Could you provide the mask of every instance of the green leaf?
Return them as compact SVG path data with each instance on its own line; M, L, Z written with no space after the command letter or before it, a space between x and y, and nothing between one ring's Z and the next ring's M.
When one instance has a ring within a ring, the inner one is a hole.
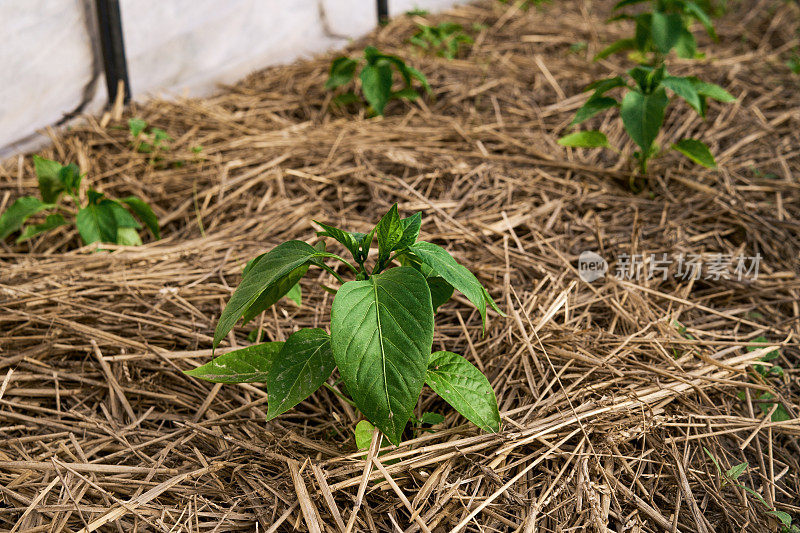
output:
M676 142L672 147L694 162L707 168L713 169L717 167L715 159L706 145L700 141L695 139L686 139Z
M500 431L500 418L495 395L490 383L484 374L471 363L461 356L452 352L440 351L433 353L430 357L426 382L434 391L467 419L483 430L495 433Z
M293 301L296 305L301 306L302 304L302 289L299 282L294 284L291 289L286 293L286 297Z
M785 512L773 509L767 512L767 514L775 517L781 522L783 526L787 527L787 528L791 526L792 522L792 518L790 514Z
M749 466L747 462L744 462L734 466L726 471L725 475L728 479L733 480L737 480L741 475Z
M651 34L653 42L662 54L667 54L677 43L684 29L683 20L680 14L674 13L669 13L653 12L651 18Z
M675 45L676 52L678 57L686 59L694 59L697 55L697 46L695 38L691 32L684 28Z
M661 82L663 86L673 91L682 98L703 117L705 113L705 110L701 101L700 96L694 84L687 78L671 76L665 76Z
M421 423L432 425L436 425L444 422L445 418L442 414L431 412L424 412L421 417L420 420Z
M433 310L437 312L439 307L448 301L452 296L454 289L445 279L439 276L426 277L426 278L431 294Z
M368 450L371 444L372 437L375 427L368 420L363 420L358 422L355 428L354 433L357 448L360 450Z
M640 53L644 54L648 52L649 45L652 38L652 31L651 27L652 17L651 13L646 12L635 16L635 35L634 39L635 47Z
M593 61L599 61L621 51L636 49L636 41L633 39L622 39L617 41L616 41L595 55Z
M718 38L711 19L705 11L697 4L691 1L687 1L683 3L685 11L690 14L702 24L710 37L716 41Z
M12 233L20 229L26 220L31 216L47 209L55 207L53 204L45 203L34 197L27 196L19 198L12 203L0 217L0 240L3 240Z
M59 179L59 173L62 167L61 163L34 155L33 159L35 171L38 180L39 188L42 199L45 203L53 203L57 201L59 196L64 190L64 185Z
M430 291L423 275L411 267L397 267L372 276L368 280L346 282L339 290L334 299L331 314L331 323L333 354L346 387L360 411L387 436L392 443L399 444L403 430L413 411L425 380L430 350L432 345L434 320Z
M577 112L570 125L577 125L591 118L601 112L607 109L618 106L619 104L615 98L600 96L592 95Z
M483 286L484 298L489 306L502 317L506 317L508 316L497 304L485 288Z
M318 389L330 376L335 366L331 348L330 337L324 330L317 328L307 328L298 331L290 335L270 368L267 376L268 406L267 420L272 419L292 408Z
M382 264L390 255L402 238L404 231L404 224L400 222L397 207L395 203L386 214L381 219L377 225L376 230L379 249L378 261Z
M724 103L729 103L734 101L737 99L723 88L716 84L704 82L694 77L690 77L688 78L695 87L698 93L698 94L709 97Z
M347 57L339 57L332 62L329 77L325 84L325 88L329 90L339 87L353 80L358 63L357 61Z
M262 256L260 260L247 271L221 315L214 334L213 347L215 348L219 343L231 330L235 324L256 301L260 295L281 281L288 275L300 267L308 263L319 254L317 250L303 241L294 240L280 244ZM287 293L294 283L290 283L286 288Z
M276 303L284 296L288 296L293 287L297 286L298 282L307 272L309 265L305 263L282 278L278 280L267 289L262 292L251 305L247 308L242 317L242 324L245 325Z
M51 214L47 216L45 222L35 225L30 225L26 226L16 241L18 243L29 239L41 233L68 224L61 214L55 213L57 214Z
M646 95L637 91L630 91L623 98L620 112L626 131L634 141L642 150L643 154L650 154L652 146L663 123L665 110L668 103L668 99L665 89L659 87L653 93Z
M758 404L763 414L769 413L775 403L770 403L764 400L771 400L775 398L771 393L766 392L759 396L759 400L762 400ZM791 420L791 417L783 404L778 404L778 407L772 415L771 421L776 422Z
M486 302L483 287L474 275L465 267L457 263L455 259L445 250L437 245L423 241L419 241L408 248L421 261L433 269L436 274L440 276L457 290L466 296L468 300L476 306L480 313L484 328L486 319Z
M217 383L245 383L266 382L270 369L283 346L285 342L267 342L232 351L217 357L210 362L193 370L185 371L186 375Z
M108 199L103 199L98 204L106 206L113 212L117 225L118 228L131 228L140 229L142 226L119 202Z
M64 189L74 195L78 194L79 189L82 178L79 167L73 163L60 168L57 176Z
M421 212L418 212L411 216L400 220L402 227L402 234L400 239L394 249L396 250L400 250L413 244L417 239L419 235L421 227Z
M588 130L569 134L557 140L558 144L569 147L586 148L609 148L611 147L607 138L602 132L595 130Z
M391 66L387 63L379 63L374 65L368 65L363 68L360 74L360 79L362 83L362 90L364 97L377 115L383 115L386 104L391 96L392 78Z
M147 127L147 122L140 118L132 118L128 120L129 131L133 137L138 137Z
M160 240L160 230L158 220L151 208L146 202L134 196L130 196L119 200L123 203L126 204L141 221L145 224L156 240Z
M359 242L355 235L350 232L328 225L315 220L313 222L322 227L324 231L316 233L320 236L330 237L341 243L352 255L356 260L359 248Z
M137 230L131 227L118 227L117 231L116 244L130 246L139 246L143 244Z
M78 211L76 219L76 225L82 240L85 245L97 242L116 243L117 237L117 221L114 210L111 206L112 204L105 200L101 200L102 195L93 191L89 191L90 203Z
M416 89L412 88L404 88L397 91L391 92L391 99L403 99L411 101L415 100L419 98L419 94Z
M608 91L617 87L621 87L627 85L621 76L616 76L616 77L598 80L591 83L582 90L586 92L593 90L595 91L594 96L602 96Z

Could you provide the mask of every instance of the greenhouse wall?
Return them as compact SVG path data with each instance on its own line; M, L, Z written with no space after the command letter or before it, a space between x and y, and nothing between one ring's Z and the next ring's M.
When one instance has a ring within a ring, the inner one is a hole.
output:
M220 83L231 83L256 70L343 46L373 29L377 20L376 0L230 0L223 2L216 0L120 0L122 22L131 88L134 99L140 100L152 95L207 95ZM0 71L6 81L0 87L0 156L5 156L43 142L40 133L45 127L61 125L77 114L100 112L107 99L93 0L0 0L0 30L4 38L0 50ZM456 0L389 0L390 15L397 15L415 7L435 11L454 5Z

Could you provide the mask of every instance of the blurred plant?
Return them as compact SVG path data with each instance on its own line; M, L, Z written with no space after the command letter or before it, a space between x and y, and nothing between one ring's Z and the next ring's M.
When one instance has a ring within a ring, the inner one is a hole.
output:
M85 176L75 164L63 166L59 162L33 156L39 187L41 199L31 196L19 197L0 217L0 241L16 231L22 230L16 242L22 242L42 233L68 224L66 216L74 216L76 226L84 244L99 242L126 245L142 245L138 230L142 227L133 215L145 223L156 239L161 238L157 218L148 204L134 195L117 201L111 199L91 188L87 192L87 202L82 203L80 199L80 185ZM43 223L23 226L27 219L37 214L49 212ZM77 213L59 202L65 193L77 208Z
M156 154L160 152L166 152L170 150L169 142L173 140L171 136L164 130L156 127L148 127L148 123L144 120L140 118L132 118L128 120L129 131L133 139L132 144L135 149L141 153Z
M328 79L324 87L329 90L335 90L350 84L357 86L356 79L360 80L360 91L369 108L370 113L383 116L387 102L396 99L414 100L420 96L417 89L412 86L415 79L430 94L431 89L425 76L396 56L381 53L374 47L370 46L365 49L362 58L339 57L332 62ZM333 103L337 105L345 105L361 101L355 92L359 87L354 88L333 98ZM395 72L399 73L401 88L395 89ZM360 74L356 75L360 66Z
M426 51L448 59L454 59L458 54L460 49L464 46L472 44L475 41L463 31L463 27L459 24L451 22L443 22L435 26L417 24L418 30L409 40L410 43Z

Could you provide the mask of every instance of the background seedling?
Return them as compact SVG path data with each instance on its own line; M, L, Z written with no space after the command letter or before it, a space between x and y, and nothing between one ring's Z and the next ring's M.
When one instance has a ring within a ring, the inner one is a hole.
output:
M164 130L156 127L148 127L147 122L140 118L133 118L128 120L129 131L133 139L132 144L137 151L141 153L156 154L160 152L167 152L171 149L168 143L174 139Z
M456 59L460 49L475 42L472 38L464 32L463 27L459 24L451 22L443 22L435 26L417 24L418 31L409 39L409 42L427 52L449 59Z
M325 384L336 366L354 405L393 443L398 445L407 423L411 418L424 382L469 420L486 431L499 432L500 420L495 395L486 377L462 356L446 351L431 353L435 310L457 289L478 309L485 326L487 306L502 314L482 284L443 248L417 239L421 228L421 213L400 219L396 204L369 233L355 233L317 222L322 229L317 235L337 241L351 253L354 263L325 250L324 240L313 246L302 241L288 241L251 260L245 268L242 281L221 314L214 336L214 349L241 318L246 324L289 292L312 266L327 270L341 285L335 292L331 314L331 334L319 328L297 330L284 342L267 342L225 354L186 374L215 382L267 382L269 420L287 411ZM331 260L342 262L355 279L346 281L324 261ZM370 269L366 265L371 244L377 238L378 256ZM425 424L437 418L429 413L421 418Z
M413 100L421 96L413 84L415 79L429 94L431 90L427 80L423 74L396 56L384 54L372 46L365 48L362 58L339 57L332 62L328 79L324 87L329 90L335 90L351 84L353 88L334 97L333 103L337 105L346 105L361 101L356 92L359 89L372 114L383 115L388 102L397 99ZM399 74L399 83L395 81L395 73Z
M34 156L34 165L39 185L41 199L31 196L19 197L0 217L0 241L13 233L22 230L16 242L22 242L42 233L69 224L68 219L72 216L84 245L99 242L126 245L142 245L138 231L142 226L133 215L146 225L156 239L161 238L157 218L148 204L135 196L114 200L91 188L87 191L85 203L81 201L80 188L84 175L74 163L64 166L57 162ZM48 215L42 223L23 226L27 219L40 213ZM64 195L71 198L73 206L65 206L61 201Z

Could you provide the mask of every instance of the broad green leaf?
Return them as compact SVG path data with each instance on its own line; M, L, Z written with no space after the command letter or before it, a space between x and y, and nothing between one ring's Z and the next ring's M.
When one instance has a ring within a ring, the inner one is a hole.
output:
M362 92L365 98L376 114L383 115L385 107L391 95L392 79L392 70L388 63L379 63L374 65L368 65L363 68L360 74L360 79L362 83Z
M330 376L335 366L331 348L330 337L324 330L317 328L307 328L298 331L289 336L281 350L274 360L267 377L268 405L267 420L272 419L292 408L318 389Z
M99 202L100 205L105 205L113 212L118 228L132 228L139 229L143 226L132 216L130 212L123 207L119 202L108 199L104 199Z
M78 211L76 219L76 225L82 240L85 245L97 242L115 243L117 239L117 222L114 211L109 203L105 201L93 202L90 198L90 203Z
M325 84L325 89L334 89L347 83L353 80L358 63L353 59L346 57L339 57L332 62L329 77Z
M404 225L400 220L397 208L397 204L394 204L386 214L381 219L376 227L376 231L379 249L378 261L381 265L390 255L402 238L404 231Z
M455 288L440 276L425 277L431 293L432 304L434 312L437 312L438 308L445 303L451 298Z
M427 93L430 94L432 90L427 79L422 72L410 66L406 66L408 72L410 73L411 77L419 81Z
M301 286L298 281L286 294L286 297L295 302L298 306L302 306L302 290Z
M620 112L626 131L637 145L641 148L643 153L649 154L656 138L663 123L665 110L669 101L665 89L659 88L650 94L646 95L637 91L630 91L623 98Z
M358 422L355 428L354 433L357 449L362 450L368 450L371 444L372 437L375 427L368 420L363 420Z
M280 244L265 254L245 275L221 315L214 334L213 347L215 348L262 293L277 284L293 271L306 264L320 253L312 246L302 241L294 240ZM291 289L291 284L285 290Z
M355 259L357 257L359 246L359 242L355 235L350 232L328 225L315 220L313 222L322 227L324 231L316 233L319 236L323 236L330 237L341 243L352 254Z
M307 272L309 265L305 263L271 285L268 289L264 290L246 310L243 314L242 319L242 324L245 325L276 303L284 296L288 296L293 287L298 286L298 282Z
M39 188L42 199L45 203L52 203L56 202L61 193L64 191L64 185L59 179L59 172L63 166L60 163L34 155L33 159L35 171L38 180Z
M694 77L688 78L695 87L699 94L719 101L725 103L733 102L737 99L723 88L718 85L712 83L704 82Z
M652 32L651 28L652 14L646 12L635 16L636 25L635 26L635 35L634 40L636 49L643 54L649 52L649 45L652 39Z
M617 41L616 41L595 55L593 61L599 61L621 51L636 49L636 41L633 39L622 39Z
M359 410L395 444L399 444L404 428L412 413L424 384L433 337L434 318L430 292L424 276L412 267L397 267L372 276L368 280L346 282L337 292L332 306L331 321L333 355L344 383Z
M768 414L775 404L767 401L772 399L773 401L774 397L770 392L765 392L759 396L759 400L761 400L758 404L763 414ZM771 420L774 422L778 422L791 420L791 417L783 404L779 403L778 407L772 415Z
M217 357L210 362L204 365L184 373L190 376L217 383L245 383L266 382L272 365L285 342L267 342L228 352Z
M158 220L151 208L146 202L134 196L130 196L120 200L122 203L126 204L137 217L145 224L156 240L160 240L160 230Z
M495 395L490 383L484 374L477 368L463 357L455 353L444 351L431 353L427 374L426 382L435 392L466 418L477 426L486 431L497 433L500 429L500 418Z
M41 233L68 224L61 214L55 213L47 216L45 222L35 225L29 225L25 227L16 241L18 243L29 239Z
M598 80L587 85L582 91L587 92L593 90L595 91L593 96L602 96L608 91L617 87L621 87L627 85L621 76L616 76L616 77Z
M480 313L484 327L486 319L486 303L482 286L475 276L465 267L457 263L455 259L444 249L437 245L423 241L419 241L408 248L422 263L424 263L433 269L436 274L440 276L457 290L466 296L468 300L476 306Z
M704 115L704 109L698 92L693 83L687 78L671 76L665 76L661 82L663 86L673 91L682 98L694 109L702 116Z
M651 18L651 34L653 42L662 54L667 54L674 47L681 36L684 27L681 15L676 13L669 13L653 12Z
M117 230L116 244L130 246L138 246L142 245L142 242L137 230L137 229L130 227L118 227Z
M707 168L716 168L716 161L706 145L699 140L691 139L685 139L673 144L673 148L681 153L694 162Z
M607 109L618 106L619 104L616 99L609 97L592 95L577 112L570 125L577 125L591 118L601 112Z
M418 212L411 216L400 220L402 227L402 235L399 241L395 247L396 251L413 244L418 238L421 227L421 212Z
M147 126L147 122L140 118L132 118L128 120L129 131L133 137L137 137L145 130Z
M569 134L557 140L558 144L569 147L588 148L611 148L607 138L602 132L595 130L588 130Z
M684 28L675 45L676 54L681 58L688 59L694 59L697 55L697 46L695 38L691 32Z
M733 480L737 480L745 471L749 466L747 462L744 462L734 466L726 471L725 475L728 479Z
M77 195L79 190L82 178L79 167L73 163L60 168L58 175L58 179L62 184L64 189L74 195Z
M792 516L788 513L781 511L773 509L766 513L778 519L785 528L791 527L793 521Z
M12 203L0 217L0 240L3 240L12 233L20 229L26 220L31 216L47 209L55 207L53 204L45 203L34 197L27 196L19 198Z

